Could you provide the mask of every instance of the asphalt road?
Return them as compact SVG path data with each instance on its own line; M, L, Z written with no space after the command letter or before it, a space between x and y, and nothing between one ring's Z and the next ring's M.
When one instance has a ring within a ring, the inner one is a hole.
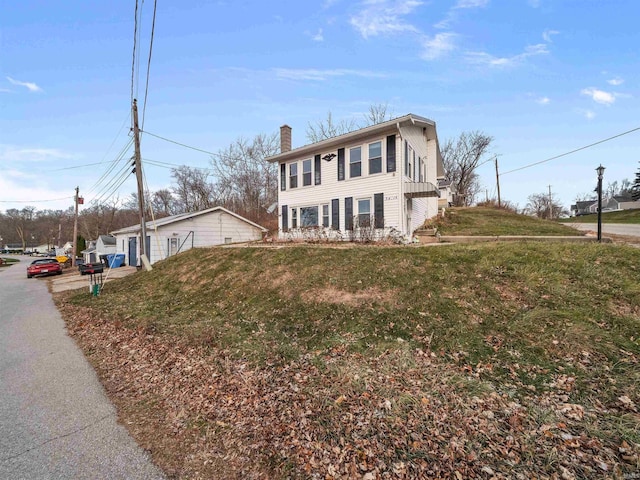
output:
M636 224L602 224L602 230L603 234L609 234L640 237L640 225ZM571 226L583 231L597 231L597 224L593 223L566 223L565 225Z
M0 269L0 479L160 479L164 477L128 434L124 427L117 423L115 408L108 399L94 372L75 343L67 336L63 322L48 292L46 280L40 278L26 279L26 256L21 263Z

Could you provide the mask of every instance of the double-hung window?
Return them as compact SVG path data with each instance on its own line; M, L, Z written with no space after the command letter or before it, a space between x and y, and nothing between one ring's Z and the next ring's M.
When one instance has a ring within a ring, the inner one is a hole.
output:
M382 142L379 141L368 145L369 151L369 174L382 173Z
M329 226L329 205L327 204L323 204L322 207L322 226L328 228Z
M350 178L356 177L360 177L362 168L361 167L361 147L355 147L350 149L350 156L349 160L350 168Z
M289 164L289 172L290 188L296 188L298 183L298 181L297 162L296 162Z
M297 228L297 208L292 208L291 211L291 228L293 229Z
M360 199L357 201L358 205L358 214L357 218L359 227L366 227L370 226L371 222L371 201L368 197L367 199Z
M303 186L309 186L311 185L312 175L312 163L311 159L308 159L303 161L303 173L302 178L303 176Z

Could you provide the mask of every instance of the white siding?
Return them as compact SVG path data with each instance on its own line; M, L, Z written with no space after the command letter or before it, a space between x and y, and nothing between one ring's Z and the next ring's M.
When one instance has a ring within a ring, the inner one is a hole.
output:
M354 215L357 215L357 199L371 198L371 206L373 215L373 195L379 193L384 194L384 219L385 227L394 227L398 229L402 226L399 207L400 191L400 184L398 147L396 147L396 172L386 173L386 135L380 135L366 141L344 145L345 149L345 180L338 181L338 150L317 152L323 157L328 154L332 153L336 156L330 161L321 160L321 185L314 185L315 176L312 174L312 186L302 186L302 161L311 158L313 164L313 156L298 159L298 188L290 188L289 165L295 161L285 162L287 187L286 191L279 190L279 226L282 230L282 206L287 205L289 225L291 225L291 209L310 206L319 206L319 223L322 224L322 204L329 204L331 223L331 199L339 199L340 230L345 231L345 197L352 197L354 202ZM382 173L369 175L368 145L377 141L382 141ZM350 148L361 146L361 177L349 178ZM298 213L298 226L300 221L300 217Z
M429 182L437 187L437 142L435 138L435 131L429 128L424 132L422 127L410 126L400 126L401 138L401 152L400 161L403 174L403 188L405 182L418 181L418 179L410 179L405 170L405 158L404 141L406 140L416 153L416 159L421 156L424 167L424 181ZM422 226L426 219L433 217L437 214L438 204L438 197L428 197L426 198L414 198L411 202L411 209L410 213L411 219L410 231L405 233L411 235L418 228ZM404 216L408 212L403 212Z
M147 234L150 238L150 251L148 255L151 264L168 257L169 249L169 239L177 237L179 250L183 252L194 247L209 247L224 244L226 239L233 243L262 240L262 230L223 211L215 211L210 213L180 220L170 224L159 226L156 231L152 228L147 228ZM126 264L129 264L128 253L128 239L134 236L138 237L137 244L138 255L140 250L140 238L139 234L124 233L116 235L116 243L119 253L124 253L126 258Z
M437 213L437 197L422 198L409 200L405 198L405 182L419 181L419 177L413 179L405 175L404 150L404 140L408 142L416 153L416 161L419 156L423 163L423 182L430 182L437 190L437 139L434 125L426 127L411 125L399 126L397 124L372 133L363 140L353 140L337 147L333 142L331 149L312 151L313 146L307 147L298 159L281 162L278 169L279 181L278 213L280 233L283 237L283 229L292 228L292 209L297 209L297 226L301 224L300 207L318 207L318 225L322 225L322 205L328 204L331 211L331 200L339 199L339 229L344 232L345 228L345 198L353 197L353 214L357 215L358 199L371 198L371 213L374 214L373 199L375 194L383 194L385 228L395 228L404 235L409 235L427 219ZM311 159L315 170L314 157L318 153L322 158L331 153L335 157L330 161L321 160L321 185L315 185L315 175L312 175L312 185L303 186L303 161ZM369 174L368 144L378 141L382 142L382 173ZM361 177L350 178L350 148L361 146ZM396 172L387 173L387 136L395 134L396 148ZM345 149L345 180L338 181L338 147ZM297 162L297 187L291 189L290 178L290 165ZM281 165L285 166L286 190L281 190ZM287 225L283 225L282 207L287 206ZM330 211L330 225L333 212Z

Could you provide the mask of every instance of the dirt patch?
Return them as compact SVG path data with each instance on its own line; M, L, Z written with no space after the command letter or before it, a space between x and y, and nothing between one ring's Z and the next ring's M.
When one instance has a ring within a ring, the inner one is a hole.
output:
M371 287L360 291L352 292L342 290L332 287L328 287L312 292L304 292L301 296L302 300L308 303L315 302L322 302L334 304L343 304L351 306L358 306L374 302L387 304L392 303L398 292L394 289L383 290L377 287Z

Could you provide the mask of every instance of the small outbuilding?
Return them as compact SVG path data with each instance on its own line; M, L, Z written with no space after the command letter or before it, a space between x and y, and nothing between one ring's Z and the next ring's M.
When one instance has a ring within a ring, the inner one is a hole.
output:
M146 222L147 235L145 248L149 260L151 264L192 248L199 247L209 247L225 244L259 241L267 231L264 227L254 223L243 217L219 206L196 212L191 212L167 217L154 221ZM111 232L116 240L116 252L125 254L125 265L140 266L140 224L131 226Z
M96 241L90 241L86 249L81 252L85 263L94 263L100 261L101 255L116 254L116 238L112 235L100 235Z

